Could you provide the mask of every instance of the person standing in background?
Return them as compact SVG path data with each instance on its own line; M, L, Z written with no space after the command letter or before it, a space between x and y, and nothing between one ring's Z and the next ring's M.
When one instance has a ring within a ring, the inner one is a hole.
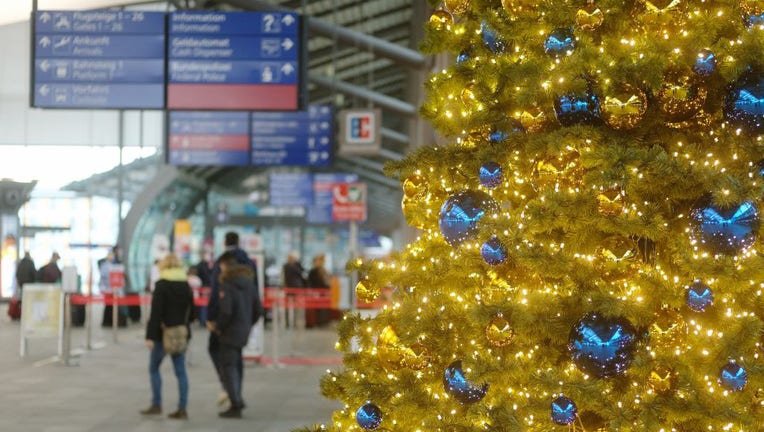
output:
M308 287L318 289L329 289L331 285L330 276L325 267L326 258L324 254L319 254L313 257L313 266L308 275ZM322 325L328 322L329 317L329 313L327 309L306 309L306 327L313 327L317 325Z
M25 251L24 257L20 261L17 267L16 272L17 289L15 294L19 301L22 299L23 289L24 284L30 283L34 283L36 278L36 268L33 260L29 252L30 251Z
M282 269L282 285L287 288L302 288L306 286L306 280L304 276L304 270L297 254L295 251L289 253L287 260Z
M54 251L49 262L37 271L37 278L39 282L46 283L55 283L61 280L62 273L58 266L58 262L60 259L60 255Z

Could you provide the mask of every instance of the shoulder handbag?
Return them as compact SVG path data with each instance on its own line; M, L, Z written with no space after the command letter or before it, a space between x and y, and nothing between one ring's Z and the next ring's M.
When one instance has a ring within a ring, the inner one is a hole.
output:
M188 343L188 330L187 323L190 311L190 307L186 313L185 319L183 324L174 326L167 327L163 326L163 337L162 335L163 348L166 354L174 355L183 353L186 351Z

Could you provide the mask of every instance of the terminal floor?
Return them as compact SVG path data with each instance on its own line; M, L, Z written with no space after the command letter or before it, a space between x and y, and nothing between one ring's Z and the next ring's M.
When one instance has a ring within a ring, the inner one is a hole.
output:
M65 366L50 360L56 353L57 340L30 340L28 357L19 358L19 323L8 320L4 305L0 310L0 342L5 348L0 353L0 429L19 432L141 432L164 431L215 432L285 432L299 427L328 422L339 403L326 400L320 395L319 378L331 365L309 366L288 365L282 368L250 364L245 369L244 398L248 406L241 420L218 419L216 402L220 387L206 352L207 331L196 326L193 330L189 372L190 388L188 412L190 417L188 421L169 420L165 416L145 419L137 412L149 405L148 351L144 345L143 326L137 324L119 331L118 343L114 343L110 329L94 328L94 340L104 345L94 350L86 350L75 360L76 366ZM332 348L336 339L332 329L311 329L282 340L281 349L282 354L335 360L339 356ZM177 384L168 358L162 364L164 412L171 412L177 404ZM73 348L85 347L85 329L74 329Z

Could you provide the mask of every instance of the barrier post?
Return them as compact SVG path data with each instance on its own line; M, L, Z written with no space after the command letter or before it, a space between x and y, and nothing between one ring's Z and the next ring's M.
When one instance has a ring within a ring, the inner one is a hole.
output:
M118 301L118 294L115 290L112 294L112 325L113 341L116 345L118 342L118 320L119 316Z
M89 288L89 293L87 298L86 309L86 349L91 350L93 349L92 336L93 317L92 298L92 292Z
M64 300L63 335L61 359L63 364L69 366L71 358L71 330L72 326L71 319L71 293L64 293Z
M272 311L273 333L272 337L273 361L273 366L277 368L281 366L279 362L279 338L280 318L279 320L280 310L279 305L281 297L283 293L281 288L279 288L274 296L272 300Z

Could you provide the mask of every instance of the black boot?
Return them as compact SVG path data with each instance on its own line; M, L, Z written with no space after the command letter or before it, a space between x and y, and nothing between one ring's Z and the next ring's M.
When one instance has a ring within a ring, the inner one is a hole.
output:
M222 418L233 418L238 419L242 418L242 408L239 406L231 406L228 410L219 413L219 417Z

